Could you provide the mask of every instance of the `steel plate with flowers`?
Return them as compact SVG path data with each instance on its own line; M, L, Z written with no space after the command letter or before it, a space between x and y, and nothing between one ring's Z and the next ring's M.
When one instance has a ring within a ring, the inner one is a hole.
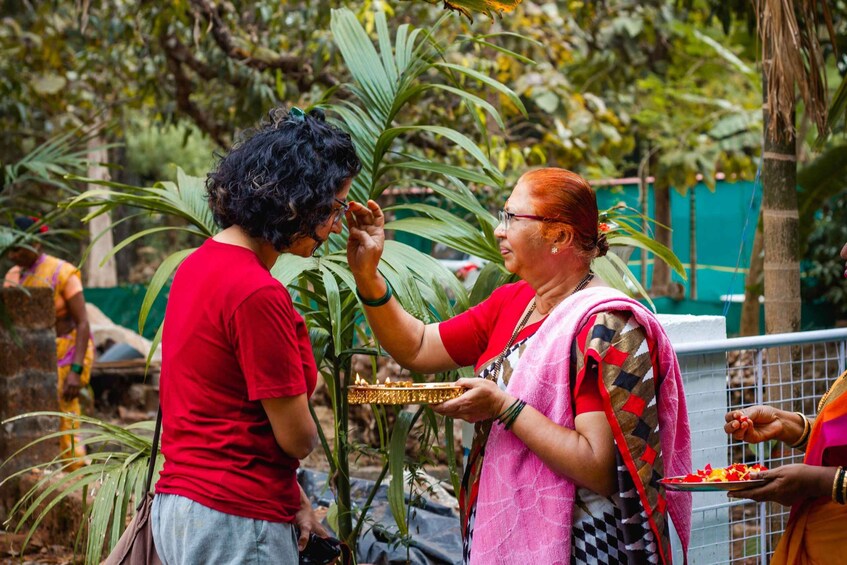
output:
M709 465L702 469L690 474L681 476L664 478L659 481L668 490L697 492L710 491L732 491L741 490L765 483L766 479L756 479L750 478L752 472L766 471L767 467L757 464L752 465L734 464L724 468L713 468Z
M436 404L459 397L466 389L451 383L416 383L409 381L392 381L388 377L383 384L371 384L357 375L354 384L348 387L348 404L389 404L393 405L410 404Z

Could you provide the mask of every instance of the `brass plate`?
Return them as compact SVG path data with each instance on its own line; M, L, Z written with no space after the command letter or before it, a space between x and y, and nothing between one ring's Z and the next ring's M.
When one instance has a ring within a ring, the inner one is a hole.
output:
M366 385L368 386L354 385L348 387L348 404L387 404L391 405L414 404L436 404L459 397L467 389L450 383L403 383L403 386Z

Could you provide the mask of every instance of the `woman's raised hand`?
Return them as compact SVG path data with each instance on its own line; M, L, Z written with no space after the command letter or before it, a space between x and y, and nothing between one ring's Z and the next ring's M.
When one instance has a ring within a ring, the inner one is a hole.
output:
M379 261L383 251L385 238L384 229L385 220L383 212L377 203L369 199L366 206L354 201L351 202L346 215L349 231L347 250L348 264L355 275L372 276L376 274Z
M785 426L782 416L792 414L764 405L756 405L745 409L732 411L725 415L726 423L724 427L725 432L737 440L749 443L758 443L774 439L782 440Z

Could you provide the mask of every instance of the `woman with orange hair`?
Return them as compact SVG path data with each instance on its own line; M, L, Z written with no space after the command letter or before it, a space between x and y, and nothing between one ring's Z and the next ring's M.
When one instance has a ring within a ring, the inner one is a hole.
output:
M499 288L486 300L450 320L427 326L403 310L377 269L384 244L384 216L376 202L352 203L347 217L350 229L347 255L368 320L382 346L403 366L419 373L432 373L472 364L478 378L458 380L467 391L460 397L434 407L438 413L475 423L475 433L460 492L460 511L465 563L671 563L669 514L686 549L690 527L690 495L665 492L658 479L689 471L691 459L689 426L677 361L666 335L650 310L603 283L591 270L592 260L609 250L605 235L599 229L596 197L586 180L565 169L547 168L524 173L507 200L495 232L506 269L522 280Z

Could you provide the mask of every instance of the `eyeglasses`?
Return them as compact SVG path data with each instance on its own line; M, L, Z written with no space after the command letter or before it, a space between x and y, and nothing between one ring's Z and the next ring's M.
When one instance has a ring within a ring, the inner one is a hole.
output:
M550 222L560 222L563 220L556 218L552 218L535 215L517 214L509 212L504 209L498 212L498 217L500 224L504 225L504 230L508 231L511 222L513 218L525 219Z
M334 225L340 222L346 213L350 206L349 202L343 201L337 198L333 199L342 206L338 209L337 209L332 217L332 224Z

